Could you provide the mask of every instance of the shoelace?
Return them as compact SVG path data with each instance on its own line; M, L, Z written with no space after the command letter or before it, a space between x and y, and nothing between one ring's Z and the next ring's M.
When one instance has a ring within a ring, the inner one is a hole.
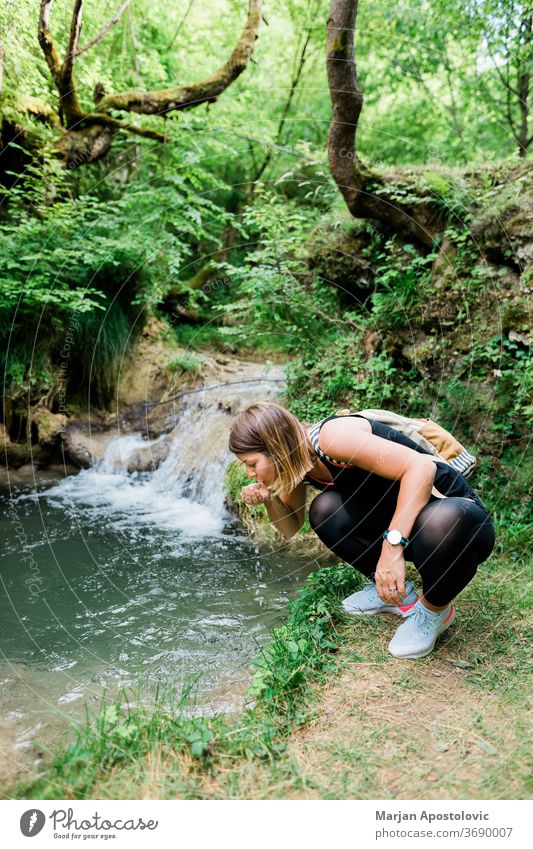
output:
M434 621L436 625L436 620L432 620L426 613L424 606L422 604L418 603L413 609L411 616L409 617L419 629L426 633L432 630L431 625Z

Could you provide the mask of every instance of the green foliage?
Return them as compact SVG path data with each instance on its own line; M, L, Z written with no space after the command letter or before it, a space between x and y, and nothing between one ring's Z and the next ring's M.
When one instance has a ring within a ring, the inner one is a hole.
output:
M261 707L276 711L290 721L301 707L309 682L331 667L330 652L335 650L341 637L334 627L340 600L363 584L362 576L347 564L341 563L336 566L318 570L311 575L295 601L289 603L289 618L287 623L276 630L269 645L259 653L254 662L255 671L250 694L259 699Z
M360 334L352 333L329 342L325 348L319 347L302 354L300 358L290 366L287 400L292 411L305 420L314 421L331 414L340 408L348 408L354 411L367 408L387 408L393 406L398 413L404 410L413 415L424 410L424 404L416 385L410 381L420 379L414 368L411 374L406 374L405 369L396 364L392 356L384 351L368 358L363 354Z
M121 690L112 702L104 698L99 711L94 719L87 717L87 722L78 727L74 740L59 753L49 773L31 787L39 798L61 798L66 795L81 798L91 793L91 789L101 776L118 768L127 769L140 762L149 755L156 754L163 745L175 753L187 752L200 761L208 756L214 733L224 726L224 719L191 716L193 682L189 682L178 699L170 686L157 691L152 704L144 704L139 694Z
M69 360L69 384L74 393L78 390L88 389L93 404L104 408L111 401L115 391L124 357L133 341L131 320L118 302L109 302L105 313L97 312L82 313L77 317L76 326L72 334L72 351ZM142 326L142 321L137 320L138 326Z
M0 225L3 242L3 254L0 269L0 314L2 318L2 331L9 325L12 312L24 319L42 309L51 308L59 312L77 311L82 312L101 307L101 293L93 284L94 276L101 270L103 258L115 266L115 241L110 237L111 223L116 212L109 210L110 216L103 223L99 218L99 204L92 198L81 205L69 199L66 178L47 165L43 168L30 166L25 182L2 192L9 200L9 215ZM55 194L58 202L53 207L50 201Z
M373 244L362 253L370 258L376 273L376 290L372 296L372 308L371 317L375 324L381 327L385 324L391 328L408 325L411 320L413 307L423 301L428 292L431 275L431 267L436 255L433 251L425 255L420 254L413 245L407 244L398 247L394 239L386 242L382 248Z
M529 350L522 344L512 338L499 334L482 343L475 345L465 357L462 366L462 371L468 369L469 391L472 396L472 384L486 382L489 377L495 385L490 411L493 419L490 429L499 432L503 438L513 438L526 428L530 428L533 423L533 361Z
M76 313L84 331L78 334L79 390L88 389L89 372L98 404L112 395L118 359L141 326L144 309L159 303L180 273L194 246L207 250L217 242L227 216L222 208L197 190L202 186L217 191L221 182L207 174L182 147L184 162L178 172L180 144L172 152L174 168L160 174L147 188L140 180L125 188L111 180L102 188L73 197L72 177L47 160L29 166L23 180L3 193L8 202L0 227L3 240L3 253L0 262L0 334L10 339L11 357L3 363L12 391L27 383L32 351L42 352L47 372L47 381L53 380L53 361L57 361L70 314ZM143 168L159 170L152 154L146 154ZM90 168L78 183L78 191L90 172ZM92 341L97 340L93 357Z
M241 489L250 482L247 477L244 464L238 460L234 459L228 466L226 470L225 488L231 504L237 504L239 500Z
M323 302L322 312L330 305L335 309L335 300L330 288L318 281L310 280L301 246L305 245L305 236L316 219L316 212L269 192L260 191L253 206L246 209L243 215L243 225L250 249L238 265L226 263L223 269L230 279L231 302L220 305L220 312L225 320L224 334L230 339L238 340L260 339L266 331L271 336L282 335L286 351L298 350L304 345L312 342L325 324L323 318L317 318L316 304Z
M241 495L242 488L252 482L246 475L244 464L235 458L228 466L225 475L225 489L232 512L237 515L244 528L252 537L257 536L263 541L273 542L277 536L275 530L269 519L265 508L262 504L251 507L243 502Z
M201 370L203 362L202 358L195 354L185 352L178 355L167 364L167 368L172 372L181 372L194 374L199 372Z

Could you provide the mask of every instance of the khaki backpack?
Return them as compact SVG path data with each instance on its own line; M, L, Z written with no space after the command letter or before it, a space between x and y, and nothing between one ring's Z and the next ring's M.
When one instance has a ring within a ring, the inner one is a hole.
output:
M358 411L358 414L380 422L391 427L409 438L422 448L448 464L458 472L467 477L474 471L477 461L454 436L438 424L430 419L415 419L381 409L366 409ZM340 416L348 415L353 411L347 410L338 410L335 415Z

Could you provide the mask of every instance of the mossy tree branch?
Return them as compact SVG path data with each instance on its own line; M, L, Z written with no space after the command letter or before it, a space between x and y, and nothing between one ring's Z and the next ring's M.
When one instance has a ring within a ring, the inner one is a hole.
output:
M116 109L145 114L160 115L173 111L195 107L203 103L216 101L222 92L229 87L246 68L251 58L262 19L260 0L249 0L249 9L247 21L242 34L228 61L213 75L200 82L173 89L146 92L132 91L106 95L98 104L97 111L107 111Z
M249 0L247 20L242 34L228 60L215 74L200 82L178 88L147 92L135 91L107 94L97 86L94 111L88 112L82 109L77 92L74 72L76 57L101 40L118 20L130 3L125 1L120 5L111 19L95 38L83 47L79 47L84 0L74 0L69 39L65 57L62 61L50 31L50 14L53 0L40 0L38 39L60 99L60 118L66 131L55 144L58 155L68 167L74 168L104 156L110 148L114 135L122 130L162 142L166 141L165 134L133 125L110 114L116 110L162 116L174 111L195 107L203 103L216 101L222 92L229 87L246 68L251 58L262 20L261 0Z

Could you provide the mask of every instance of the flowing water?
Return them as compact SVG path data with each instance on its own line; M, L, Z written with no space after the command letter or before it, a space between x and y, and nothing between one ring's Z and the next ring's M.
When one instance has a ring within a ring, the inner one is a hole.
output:
M238 706L249 681L249 662L271 631L286 615L287 604L314 565L281 544L274 549L258 546L243 534L224 505L224 470L231 457L226 447L230 418L222 401L231 389L232 414L256 398L272 399L281 387L279 369L267 375L250 366L241 384L199 392L178 416L174 430L150 443L135 433L112 437L102 461L47 488L13 489L5 496L2 526L0 641L0 741L6 749L30 750L35 739L50 740L65 732L66 723L99 704L103 694L115 694L121 687L134 688L148 700L160 684L182 690L194 680L197 710L225 710ZM161 452L163 442L167 457L154 472L129 472L139 452Z

